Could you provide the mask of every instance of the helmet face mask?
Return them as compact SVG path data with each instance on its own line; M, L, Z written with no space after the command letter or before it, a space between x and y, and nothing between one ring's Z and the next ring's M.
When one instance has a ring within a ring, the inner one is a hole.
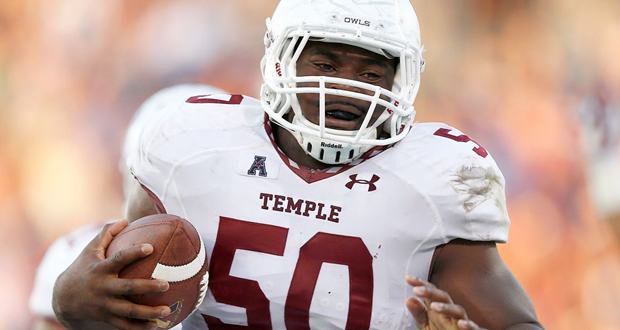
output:
M405 0L396 0L392 3L365 1L324 1L282 0L271 21L267 21L268 28L265 38L266 52L261 65L264 81L261 91L262 106L273 122L291 131L307 154L326 164L336 164L349 163L374 146L389 145L401 140L408 132L415 114L413 103L419 87L419 77L423 67L417 19L409 2ZM323 75L297 76L297 65L303 51L308 45L320 42L358 47L386 58L393 58L397 66L392 86L379 86L368 82ZM326 100L336 97L349 100L355 104L367 104L362 123L355 129L337 129L326 127ZM318 121L313 122L304 116L299 99L313 93L318 102ZM336 2L346 2L350 4L346 15L339 12L343 9L336 7Z

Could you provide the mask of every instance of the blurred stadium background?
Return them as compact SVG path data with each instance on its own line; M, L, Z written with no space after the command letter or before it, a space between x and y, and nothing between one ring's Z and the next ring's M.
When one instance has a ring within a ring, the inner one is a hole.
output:
M231 91L257 96L260 83L259 61L263 51L264 20L275 8L277 0L134 0L130 1L6 0L0 1L0 229L0 330L27 329L32 319L26 307L35 269L46 247L57 237L87 222L118 218L122 202L121 179L118 169L119 149L127 123L138 105L149 95L163 87L182 82L205 82ZM584 171L584 149L580 143L577 106L584 96L605 86L616 94L620 91L620 2L613 0L551 0L547 1L509 0L412 0L420 18L427 65L417 103L418 121L444 121L464 131L491 152L506 176L512 226L508 245L499 247L502 256L532 297L541 321L549 329L620 329L620 248L588 197Z

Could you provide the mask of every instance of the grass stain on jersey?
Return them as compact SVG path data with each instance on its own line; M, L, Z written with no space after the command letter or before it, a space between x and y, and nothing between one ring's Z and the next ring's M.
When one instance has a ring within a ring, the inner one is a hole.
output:
M475 208L484 202L491 199L495 199L495 205L501 209L503 206L497 205L503 187L499 176L493 167L463 166L455 173L453 181L455 190L460 194L465 196L466 200L463 204L464 209L468 213L472 212Z

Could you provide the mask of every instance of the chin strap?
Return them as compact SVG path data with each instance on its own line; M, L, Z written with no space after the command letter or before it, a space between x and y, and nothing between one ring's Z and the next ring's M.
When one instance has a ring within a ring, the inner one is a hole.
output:
M374 145L367 145L346 143L317 137L306 133L295 131L291 132L306 154L323 163L333 165L342 164L346 164L358 158L367 151L374 147ZM372 129L366 134L368 138L372 139L376 138L376 129ZM309 127L304 120L297 120L296 116L293 120L295 124Z

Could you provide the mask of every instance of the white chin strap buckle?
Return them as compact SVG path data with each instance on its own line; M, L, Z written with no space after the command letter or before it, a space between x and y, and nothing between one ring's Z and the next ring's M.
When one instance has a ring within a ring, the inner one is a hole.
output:
M309 155L315 159L323 163L332 165L349 163L359 157L364 152L368 150L370 146L365 146L357 144L352 144L334 141L328 141L299 132L293 132L303 150Z

